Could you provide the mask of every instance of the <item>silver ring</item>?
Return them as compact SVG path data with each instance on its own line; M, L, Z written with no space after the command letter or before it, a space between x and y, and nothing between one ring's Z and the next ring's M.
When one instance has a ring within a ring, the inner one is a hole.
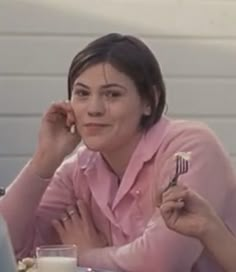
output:
M64 217L60 219L64 222L65 222L70 218L68 216L64 216Z
M77 212L73 209L72 209L67 212L69 216L71 216Z

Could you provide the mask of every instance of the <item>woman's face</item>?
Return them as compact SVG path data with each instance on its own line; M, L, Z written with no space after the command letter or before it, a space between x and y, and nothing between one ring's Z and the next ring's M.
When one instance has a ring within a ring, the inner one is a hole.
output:
M81 135L83 141L89 149L102 152L109 152L114 151L128 145L140 135L140 130L139 126L141 117L147 110L145 104L141 99L134 83L128 76L120 72L108 63L101 63L90 67L80 74L73 84L71 100L72 107L75 113L76 119L76 126Z

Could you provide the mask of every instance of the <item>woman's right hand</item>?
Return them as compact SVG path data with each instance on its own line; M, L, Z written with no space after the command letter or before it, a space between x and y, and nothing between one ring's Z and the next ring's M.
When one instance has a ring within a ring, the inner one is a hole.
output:
M217 225L221 225L221 221L214 210L208 202L198 194L190 189L186 187L181 185L176 185L178 186L171 187L166 191L162 195L162 202L160 206L160 211L163 218L168 228L184 235L195 237L200 239L201 241L204 237L212 227Z
M73 110L69 101L62 102L53 103L44 115L42 119L40 128L39 132L38 143L35 153L31 162L32 166L37 174L42 177L46 178L52 176L57 168L62 162L65 157L71 153L80 142L81 138L75 126L76 122ZM72 126L74 126L74 131L70 131Z

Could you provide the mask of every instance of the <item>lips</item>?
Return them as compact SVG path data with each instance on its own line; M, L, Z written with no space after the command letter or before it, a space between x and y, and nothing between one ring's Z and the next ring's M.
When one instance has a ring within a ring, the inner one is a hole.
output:
M93 123L92 123L88 123L83 126L88 127L105 127L110 125L107 124Z
M102 133L104 133L104 130L109 127L111 126L107 124L95 123L88 123L84 125L84 131L87 136L96 136Z

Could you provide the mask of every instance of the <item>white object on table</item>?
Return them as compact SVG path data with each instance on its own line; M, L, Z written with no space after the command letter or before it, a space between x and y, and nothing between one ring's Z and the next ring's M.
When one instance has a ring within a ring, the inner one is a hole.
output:
M70 257L63 257L57 256L53 257L49 256L50 257L41 257L37 258L37 266L38 272L48 272L46 271L55 272L76 272L77 270L77 262L76 258Z

